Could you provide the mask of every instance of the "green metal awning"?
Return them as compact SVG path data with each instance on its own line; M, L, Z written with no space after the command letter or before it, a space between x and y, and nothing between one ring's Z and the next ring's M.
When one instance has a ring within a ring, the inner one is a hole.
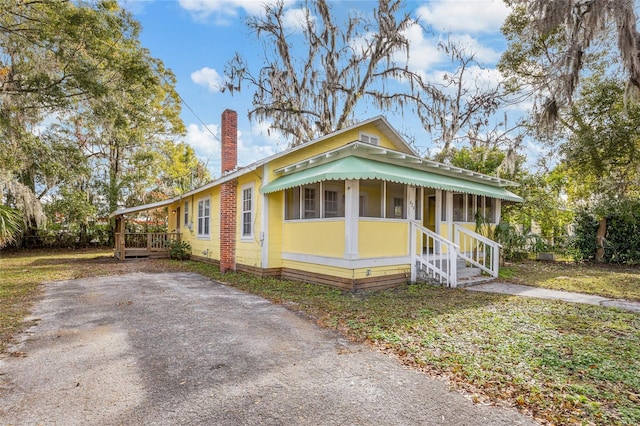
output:
M448 176L441 175L388 163L384 163L354 156L350 156L277 178L263 187L260 192L267 194L307 184L330 180L365 179L374 179L456 192L487 196L504 200L522 202L522 198L503 188Z

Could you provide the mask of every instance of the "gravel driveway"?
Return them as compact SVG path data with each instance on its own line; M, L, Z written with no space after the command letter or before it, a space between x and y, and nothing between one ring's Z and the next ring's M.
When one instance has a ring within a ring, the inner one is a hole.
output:
M33 316L37 321L11 356L0 360L0 425L171 424L243 425L264 424L329 425L408 424L441 425L527 425L536 423L511 409L476 405L459 393L450 391L445 383L403 367L393 358L345 340L335 332L323 329L283 307L189 273L134 274L74 280L47 284L44 294L34 309Z

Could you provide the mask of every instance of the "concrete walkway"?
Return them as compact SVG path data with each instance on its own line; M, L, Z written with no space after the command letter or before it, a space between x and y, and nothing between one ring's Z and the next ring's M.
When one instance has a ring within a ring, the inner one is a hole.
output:
M491 282L465 288L466 290L484 292L504 294L565 301L565 302L578 303L597 305L605 307L611 307L640 313L640 302L635 302L622 299L615 299L592 295L563 291L554 290L502 282Z

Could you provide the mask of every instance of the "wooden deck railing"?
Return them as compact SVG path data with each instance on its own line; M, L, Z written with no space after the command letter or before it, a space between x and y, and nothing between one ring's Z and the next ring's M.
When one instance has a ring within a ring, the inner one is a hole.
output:
M166 254L168 257L169 251L169 246L171 241L180 240L180 233L115 233L115 245L114 254L116 258L123 260L127 257L140 257L153 255L157 257Z

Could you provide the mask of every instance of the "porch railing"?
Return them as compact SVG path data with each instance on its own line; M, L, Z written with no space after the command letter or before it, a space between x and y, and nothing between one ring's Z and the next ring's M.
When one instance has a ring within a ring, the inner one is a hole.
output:
M454 288L457 286L457 260L459 249L458 245L444 238L438 234L412 221L410 221L410 230L411 258L414 265L411 270L411 281L415 282L419 280L428 281L433 281Z
M177 233L115 233L115 248L114 252L116 257L123 260L127 255L127 251L136 255L147 255L156 254L169 251L170 242L179 240L181 234Z
M453 227L454 237L454 241L460 248L460 257L485 272L496 278L498 277L499 267L499 251L502 246L498 243L482 235L454 223Z

